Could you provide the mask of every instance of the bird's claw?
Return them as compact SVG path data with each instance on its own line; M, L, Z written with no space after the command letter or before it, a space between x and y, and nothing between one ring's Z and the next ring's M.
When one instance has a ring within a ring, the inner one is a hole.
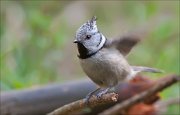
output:
M85 105L88 105L89 104L89 100L96 91L100 90L100 88L99 88L95 90L94 91L89 93L85 98L84 101Z
M101 93L101 92L97 94L97 98L100 99L104 93Z
M99 100L104 94L106 94L108 92L109 88L106 89L100 92L96 95Z
M100 90L100 88L99 88L94 91L90 93L85 97L84 102L86 106L89 104L89 100L95 92ZM100 93L96 94L97 98L99 99L105 94L108 92L109 88L108 88L104 90L99 92Z
M91 95L87 95L84 100L85 105L88 105L89 104L89 100L91 97Z

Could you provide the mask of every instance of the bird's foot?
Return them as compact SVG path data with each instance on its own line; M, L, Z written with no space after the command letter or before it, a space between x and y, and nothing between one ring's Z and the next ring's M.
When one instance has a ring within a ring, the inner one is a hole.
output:
M107 89L103 90L96 95L99 100L102 96L102 95L106 94L109 90L111 88L105 88Z
M87 105L89 104L89 99L92 97L89 95L87 95L84 100L86 106Z
M92 96L93 94L100 90L100 88L99 88L95 90L94 91L89 93L85 98L84 101L86 106L87 105L89 104L89 100Z

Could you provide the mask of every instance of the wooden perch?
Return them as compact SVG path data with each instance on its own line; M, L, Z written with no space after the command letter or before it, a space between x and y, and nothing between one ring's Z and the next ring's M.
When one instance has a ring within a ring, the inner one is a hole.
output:
M133 97L132 97L134 95L137 94L138 91L137 90L135 94L129 92L129 93L126 91L130 90L132 91L132 85L137 85L136 81L133 81L134 84L132 84L132 83L128 85L126 83L126 86L121 84L119 88L117 85L118 90L116 89L117 90L119 95L118 100L118 102L121 102L120 104L120 110L119 112L119 108L114 110L113 108L111 111L111 109L102 113L103 114L109 115L110 114L114 114L122 112L122 109L126 109L135 104L141 101L143 101L147 102L147 97L149 101L150 100L152 96L161 90L169 86L178 81L178 77L176 76L172 76L168 77L158 80L158 82L148 83L149 82L144 79L142 80L143 86L147 87L143 90L148 89L150 90L144 92ZM77 111L78 110L85 108L87 106L78 106L80 105L84 105L84 101L83 100L79 100L79 101L74 102L76 103L71 103L61 107L54 111L49 114L50 115L64 115L64 113L69 114L71 114ZM128 96L133 98L128 99L127 101L122 102L122 101L127 99L123 98L125 97L129 97ZM103 108L99 108L99 104L95 105L92 105L96 108L101 109ZM134 88L138 89L143 88L142 85L139 87L135 86ZM94 103L92 101L89 105L90 108L93 106L90 104ZM93 101L98 102L95 97ZM88 114L96 114L92 112ZM97 115L98 111L95 110ZM137 77L138 79L142 77ZM111 99L111 97L109 97L107 98ZM149 84L150 85L145 85L145 84ZM72 107L71 104L73 104L73 106ZM138 84L140 84L139 82ZM142 91L141 89L141 93ZM106 96L108 96L107 94ZM144 96L145 94L145 98ZM119 106L119 104L117 105ZM71 107L70 109L70 105ZM75 106L75 110L74 108ZM112 111L113 109L113 113ZM78 105L75 105L76 104ZM112 104L111 105L112 107ZM106 108L107 110L107 107Z
M5 92L1 92L0 97L1 98L0 101L1 106L0 107L0 115L44 115L52 111L60 106L62 106L65 104L84 98L89 92L96 89L96 85L89 80L75 80L70 82L61 84L52 84L47 86L30 89L27 89L15 91Z
M173 97L167 100L163 100L159 101L158 102L154 104L154 107L156 110L157 115L165 115L166 111L167 111L169 106L176 105L180 106L180 97Z
M50 84L52 85L37 88L20 90L16 91L5 92L1 92L0 97L1 97L0 102L1 103L0 110L0 114L3 115L43 115L51 112L57 108L67 104L78 100L83 98L90 92L96 89L96 87L94 83L93 83L89 80L80 80L76 81L72 81L67 83L61 84ZM125 83L119 84L116 88L115 90L119 97L117 102L119 103L123 101L152 87L155 83L146 79L148 77L142 77L138 76L133 82L129 84ZM97 104L100 106L96 106L96 103L92 106L90 106L92 111L87 113L92 114L94 114L99 113L110 107L111 107L117 103L114 101L110 104L105 102L106 104L102 106L101 104L104 104L104 102ZM159 98L156 95L146 101L146 103L152 103ZM159 80L162 81L166 81L166 77ZM86 115L87 111L86 112L81 114ZM111 102L112 100L108 101ZM111 99L113 98L108 98Z
M58 109L57 109L51 113L47 114L50 115L68 115L73 113L79 110L83 109L87 106L84 101L83 99L81 100L80 100L73 102ZM118 95L114 93L110 93L103 95L101 99L99 99L95 96L92 97L89 101L88 105L90 105L92 107L105 104L106 103L116 102L118 97Z
M158 92L175 83L180 80L179 77L174 75L175 76L168 77L168 78L163 80L163 81L158 82L150 89L131 98L127 100L112 107L99 114L100 115L117 115L131 106L135 105L137 103L142 102L146 99Z

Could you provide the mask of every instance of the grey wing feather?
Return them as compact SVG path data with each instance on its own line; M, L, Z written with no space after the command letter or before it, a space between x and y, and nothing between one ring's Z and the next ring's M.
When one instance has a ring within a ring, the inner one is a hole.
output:
M118 50L121 51L119 52L125 56L129 53L134 46L140 41L140 38L136 36L124 36L119 39L112 40L108 40L106 43L106 46L110 47L114 47Z
M146 72L159 73L163 73L164 71L154 68L147 67L139 66L131 66L132 69L138 73L141 72Z

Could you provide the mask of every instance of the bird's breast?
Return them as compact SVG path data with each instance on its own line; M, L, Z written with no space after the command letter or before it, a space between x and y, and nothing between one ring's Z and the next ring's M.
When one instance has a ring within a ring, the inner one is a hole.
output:
M80 59L80 63L84 71L87 75L90 78L97 84L101 86L102 87L108 87L115 86L119 82L124 80L130 72L130 67L126 60L125 59L118 51L111 49L106 49L104 48L97 53L91 57L86 59Z

